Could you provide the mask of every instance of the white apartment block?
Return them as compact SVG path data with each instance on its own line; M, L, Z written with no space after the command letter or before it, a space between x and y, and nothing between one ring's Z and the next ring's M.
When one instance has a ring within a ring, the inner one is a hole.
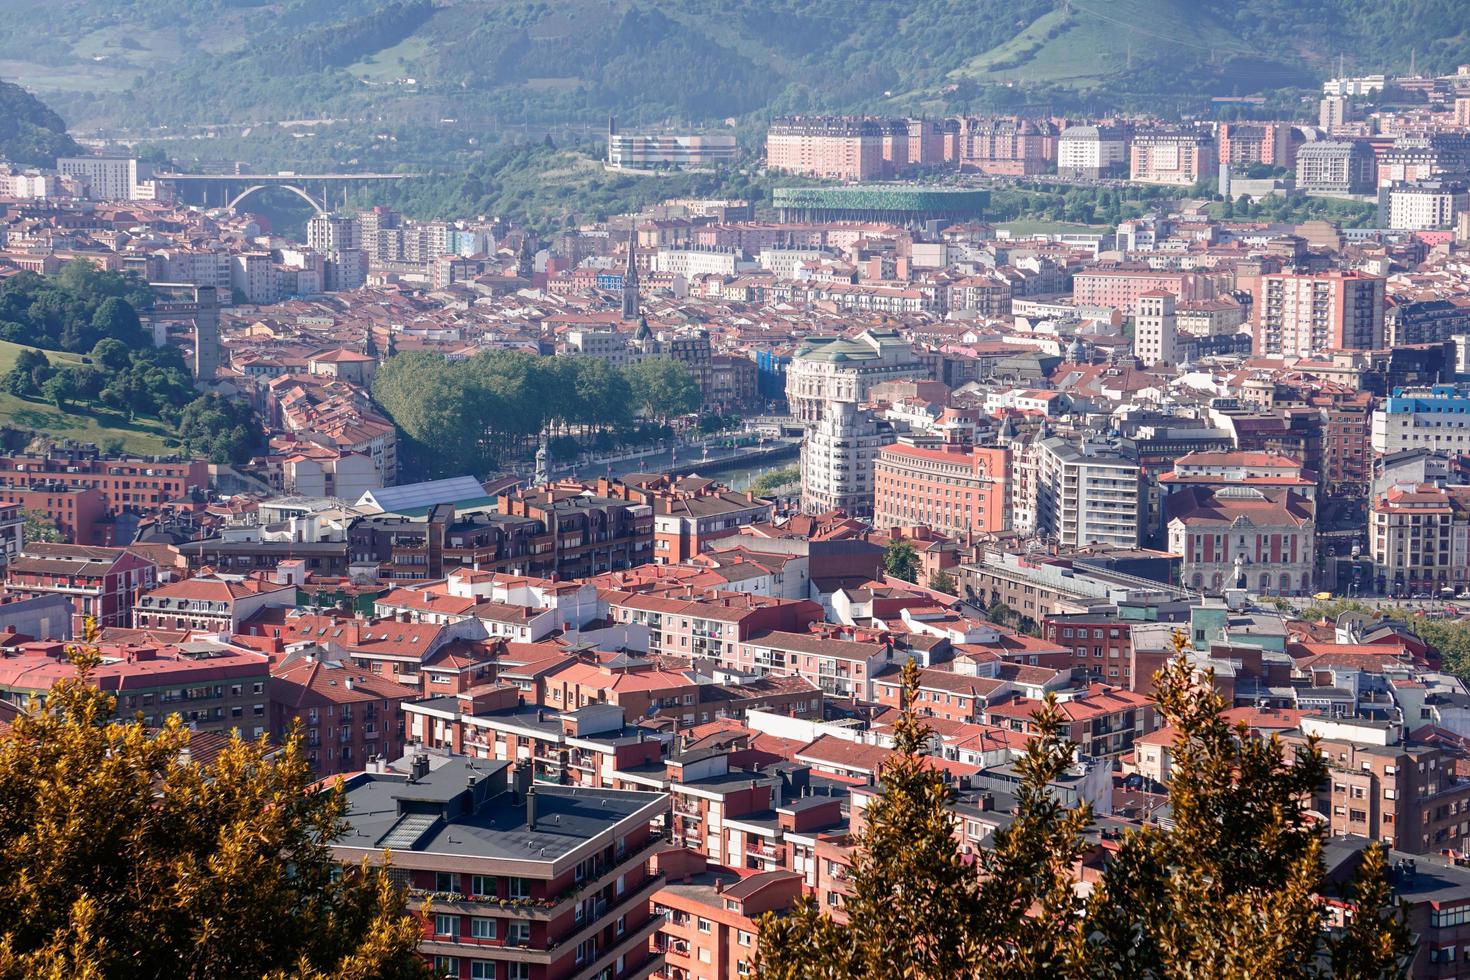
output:
M1139 546L1141 499L1139 464L1111 449L1085 444L1079 446L1057 436L1040 441L1037 462L1035 532L1065 548L1080 548L1096 544L1128 548Z

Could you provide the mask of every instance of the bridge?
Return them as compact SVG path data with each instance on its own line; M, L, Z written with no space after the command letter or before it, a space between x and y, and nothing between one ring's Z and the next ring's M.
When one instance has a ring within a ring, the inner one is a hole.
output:
M341 191L339 201L345 199L346 187L353 185L390 182L421 176L413 173L330 173L300 174L292 172L279 172L272 174L224 174L158 173L153 178L172 187L177 199L186 203L209 207L235 207L251 195L269 188L278 187L293 193L308 203L319 213L331 210L333 187Z

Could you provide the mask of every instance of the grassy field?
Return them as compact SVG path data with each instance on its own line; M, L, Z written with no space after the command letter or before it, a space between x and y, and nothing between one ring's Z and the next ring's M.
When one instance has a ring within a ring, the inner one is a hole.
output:
M105 408L87 409L82 406L73 406L71 411L61 412L51 403L23 399L0 391L0 424L31 430L58 440L67 439L102 444L118 439L129 452L144 454L165 454L173 451L164 443L170 434L168 428L156 419L129 421L126 416ZM24 346L0 341L0 374L9 373ZM82 363L79 355L47 351L46 356L55 365L74 365Z

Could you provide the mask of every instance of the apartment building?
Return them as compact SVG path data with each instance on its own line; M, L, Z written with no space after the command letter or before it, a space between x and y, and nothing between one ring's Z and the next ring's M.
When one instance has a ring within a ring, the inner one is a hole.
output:
M1077 747L1081 754L1095 758L1111 758L1132 752L1136 739L1157 729L1159 722L1154 702L1146 695L1094 683L1083 692L1059 699L1058 707L1063 717L1063 735ZM1030 735L1036 733L1034 715L1042 705L1038 699L1019 696L986 709L987 723Z
M1073 301L1075 306L1113 308L1129 315L1137 313L1140 298L1148 293L1162 291L1171 294L1177 304L1207 300L1214 297L1214 284L1208 277L1195 272L1159 270L1149 268L1100 265L1075 274L1073 282Z
M1054 541L1065 550L1097 545L1131 548L1139 546L1144 492L1137 460L1110 447L1084 443L1079 445L1058 436L1042 440L1038 447L1035 509L1037 534Z
M853 517L868 517L873 514L875 495L875 466L882 449L896 440L893 424L847 401L829 403L822 419L808 429L800 457L802 510L807 513L823 513L839 509Z
M22 553L7 564L5 571L5 591L19 596L63 595L73 604L73 634L81 635L89 618L99 627L131 627L132 611L139 596L156 586L158 568L155 563L126 549L90 547L37 542L24 545Z
M1420 448L1451 453L1470 452L1470 385L1440 384L1424 387L1398 387L1373 411L1371 441L1372 450L1380 456Z
M1130 179L1138 182L1188 186L1212 174L1215 167L1215 143L1209 135L1201 132L1165 130L1136 132L1130 143Z
M1374 154L1368 143L1362 140L1319 140L1306 143L1298 149L1296 160L1297 186L1308 193L1371 194L1377 186Z
M238 633L242 623L261 610L269 608L295 608L297 600L296 585L217 575L205 578L192 578L165 584L145 593L136 600L132 612L132 623L138 629L179 630L226 634Z
M1396 484L1371 499L1369 516L1370 548L1378 580L1378 590L1393 595L1429 593L1437 596L1442 589L1465 590L1470 572L1470 558L1465 541L1470 525L1470 487L1445 488L1427 484Z
M654 859L666 882L652 896L654 916L663 922L653 940L653 953L663 956L665 980L733 980L754 975L758 919L766 913L783 914L789 912L802 892L802 876L791 871L781 870L735 873L710 862L705 856L686 848L660 852Z
M1241 164L1247 165L1256 163L1289 169L1294 165L1299 136L1294 134L1293 124L1285 122L1221 122L1216 129L1217 156L1220 163Z
M1387 190L1388 202L1388 227L1395 230L1414 231L1448 229L1453 227L1457 215L1470 209L1470 187L1458 181L1433 180L1394 185Z
M1412 854L1438 853L1444 849L1458 850L1470 829L1470 781L1457 774L1454 758L1443 748L1406 743L1399 723L1346 718L1305 717L1298 731L1282 735L1290 756L1315 735L1330 772L1313 808L1327 817L1331 837L1353 835L1379 841L1389 847Z
M613 623L643 626L649 630L648 652L691 659L714 658L723 666L747 669L740 659L741 646L752 636L764 630L804 630L808 624L822 621L823 613L820 604L807 599L787 600L735 592L720 592L682 598L609 590L601 596L607 600L608 617Z
M508 763L457 758L433 769L422 755L407 774L379 769L354 775L344 785L347 808L343 833L332 844L333 855L347 867L381 860L384 850L392 849L394 874L408 889L410 909L422 914L424 933L419 950L438 976L464 980L558 980L595 975L614 980L647 975L651 938L663 921L652 916L650 898L664 882L649 863L656 843L650 824L669 812L665 794L510 782Z
M186 499L192 492L205 490L209 487L208 464L205 460L164 457L144 457L103 454L94 447L73 448L53 447L44 454L0 453L0 488L14 488L62 486L81 489L96 489L102 493L108 514L116 516L128 513L143 514L171 501Z
M297 723L304 734L303 749L316 774L321 777L361 771L373 758L397 759L406 751L404 704L420 698L421 690L356 668L352 664L330 658L319 649L288 656L270 670L270 724L273 739L282 744Z
M960 169L977 171L994 175L1024 176L1045 172L1056 157L1057 147L1057 131L1049 121L1010 117L961 119L958 137Z
M1134 319L1134 351L1139 360L1146 366L1162 365L1171 367L1178 359L1178 330L1176 314L1176 302L1173 294L1164 290L1154 290L1142 294L1138 297Z
M1057 144L1057 168L1059 176L1072 179L1095 179L1120 176L1126 173L1129 165L1127 137L1119 128L1104 126L1069 126L1060 133Z
M884 166L884 137L892 128L889 121L858 117L818 117L780 117L771 121L766 140L767 167L795 174L849 181L861 181L890 175L892 165ZM904 129L904 154L907 154L907 125Z
M1384 347L1385 280L1365 273L1334 271L1318 273L1274 273L1262 275L1257 282L1254 312L1255 326L1254 349L1257 354L1321 359L1330 350L1378 350Z
M185 644L100 643L97 648L102 661L90 672L90 683L115 696L118 717L140 715L147 726L159 726L174 713L196 730L225 733L238 730L243 738L257 738L269 730L269 662L263 654L229 644L199 640ZM61 641L25 643L18 652L0 656L0 699L27 710L43 706L51 689L60 681L75 678L78 672Z
M993 533L1006 530L1009 504L1009 449L951 446L924 448L902 440L881 449L874 465L874 493L873 516L875 528L922 524L953 538L972 533Z

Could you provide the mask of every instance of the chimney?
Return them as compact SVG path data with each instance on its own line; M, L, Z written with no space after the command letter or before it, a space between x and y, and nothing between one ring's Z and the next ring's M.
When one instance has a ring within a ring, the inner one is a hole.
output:
M528 788L526 795L526 815L528 830L533 831L536 829L536 818L537 814L536 801L536 787L533 785Z
M724 879L721 877L717 877L714 887L716 894L722 894L725 886Z
M429 764L429 759L427 754L420 753L415 756L411 765L410 778L411 783L427 777L430 769Z

